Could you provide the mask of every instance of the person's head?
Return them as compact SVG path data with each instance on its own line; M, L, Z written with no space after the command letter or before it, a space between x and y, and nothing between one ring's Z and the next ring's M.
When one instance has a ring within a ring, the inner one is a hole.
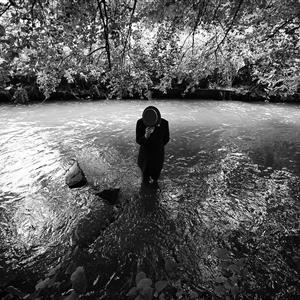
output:
M147 106L143 112L142 117L143 122L145 126L150 127L154 126L159 125L161 120L161 116L160 112L156 107L152 106Z

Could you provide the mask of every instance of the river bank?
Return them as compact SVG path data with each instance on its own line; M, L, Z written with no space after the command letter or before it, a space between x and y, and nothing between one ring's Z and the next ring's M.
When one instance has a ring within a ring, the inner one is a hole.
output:
M56 91L50 94L47 100L35 82L24 84L19 83L9 86L4 89L0 89L0 103L13 103L18 104L37 103L55 101L71 101L75 100L92 101L111 99L150 100L168 100L172 99L189 100L207 100L232 101L257 102L284 103L300 103L300 92L288 96L272 95L268 96L263 93L255 91L256 88L252 86L239 86L231 88L208 88L208 82L204 82L200 86L187 91L187 85L174 84L172 88L163 92L158 89L152 89L146 92L145 95L134 94L130 94L126 91L121 92L116 96L111 97L108 88L100 84L89 82L85 83L79 82L75 84L69 84L65 82L58 87Z

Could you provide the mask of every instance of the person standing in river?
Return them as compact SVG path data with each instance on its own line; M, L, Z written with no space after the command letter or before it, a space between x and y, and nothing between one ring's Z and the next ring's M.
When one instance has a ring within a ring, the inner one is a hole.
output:
M152 106L147 106L143 112L142 118L137 121L136 128L136 141L140 146L138 157L138 165L142 172L142 182L145 184L149 184L151 179L154 185L157 185L157 181L160 175L163 166L164 158L164 147L169 141L169 128L168 121L162 118L160 112L156 107Z

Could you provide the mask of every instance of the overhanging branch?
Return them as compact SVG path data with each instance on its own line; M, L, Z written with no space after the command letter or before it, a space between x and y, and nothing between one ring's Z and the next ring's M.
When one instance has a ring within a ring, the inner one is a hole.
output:
M266 37L260 42L264 42L274 37L280 30L281 29L282 29L292 22L297 16L294 16L289 19L285 21L280 25L275 28L271 34L270 34Z
M226 39L228 35L234 24L236 18L238 14L238 12L239 12L244 0L240 0L237 8L230 24L226 31L224 36L220 43L217 46L215 50L216 53L220 47Z
M124 59L126 51L127 43L130 37L131 33L132 25L132 21L134 13L136 8L137 0L134 0L134 2L130 18L128 31L127 34L124 45L122 56L122 60Z
M105 46L107 57L109 69L110 71L112 67L110 53L109 35L108 28L108 17L107 13L105 0L97 0L100 16L103 26L105 41ZM102 6L103 4L103 8L102 10Z
M5 15L5 13L11 6L11 4L8 4L6 8L0 13L0 18L4 13Z
M196 19L195 24L193 28L192 41L192 49L194 49L195 35L196 30L199 24L201 19L203 16L206 5L206 1L204 0L203 0L202 5L201 7L199 2L199 7Z
M104 46L100 46L102 47L99 47L88 53L86 56L89 56L98 51L102 49L103 49L107 48Z

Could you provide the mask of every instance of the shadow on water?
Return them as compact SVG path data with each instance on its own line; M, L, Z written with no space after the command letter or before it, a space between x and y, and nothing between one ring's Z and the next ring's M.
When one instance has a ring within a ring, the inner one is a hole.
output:
M120 199L122 207L121 213L101 232L96 240L87 248L75 247L70 254L69 258L65 258L59 272L62 281L67 270L74 270L74 266L85 265L86 274L89 282L94 284L89 288L97 291L96 295L105 299L121 299L135 283L135 277L137 273L142 270L153 280L167 276L165 266L166 262L176 262L176 256L173 255L175 250L175 243L179 240L175 224L163 203L163 189L158 186L142 184L136 193L132 189L129 195L127 191L120 195Z
M159 201L160 191L159 185L147 184L142 183L140 189L139 193L140 197L141 207L144 211L146 214L154 212L158 209L159 205Z

